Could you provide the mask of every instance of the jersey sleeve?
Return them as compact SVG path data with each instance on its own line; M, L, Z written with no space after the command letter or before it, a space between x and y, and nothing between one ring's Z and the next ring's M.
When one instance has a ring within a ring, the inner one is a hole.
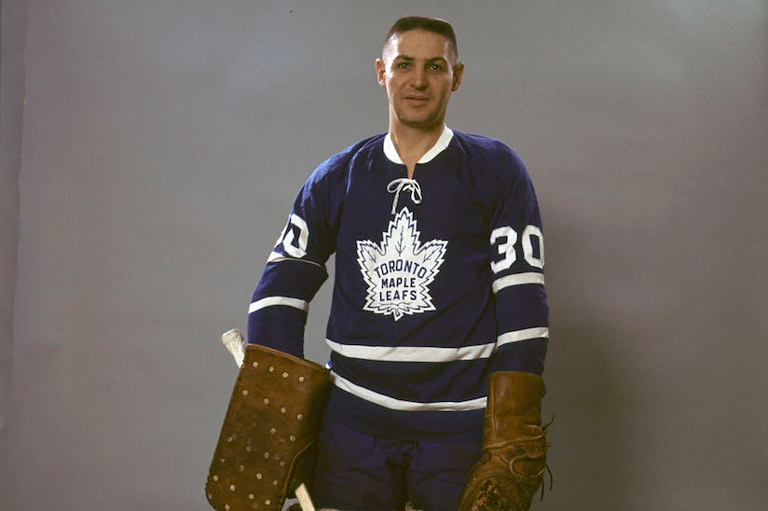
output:
M509 156L509 171L499 189L496 205L492 218L490 241L491 254L492 286L496 304L497 340L497 353L495 370L522 371L542 375L549 334L549 316L544 279L544 242L540 214L533 186L523 163L511 149Z
M248 343L267 346L303 358L304 331L310 302L328 276L325 263L334 250L336 237L332 211L338 208L334 203L328 179L324 179L318 169L303 186L297 195L287 222L272 251L253 294L248 317Z

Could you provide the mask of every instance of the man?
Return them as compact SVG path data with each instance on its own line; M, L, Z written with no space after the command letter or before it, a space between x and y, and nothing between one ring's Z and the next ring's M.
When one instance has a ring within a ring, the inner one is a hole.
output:
M402 509L407 500L424 511L527 509L544 473L546 442L539 418L540 401L545 391L541 379L548 335L548 312L543 282L544 250L539 211L528 175L518 155L498 140L452 131L443 123L451 93L459 89L464 71L452 27L446 21L420 17L398 19L387 36L375 73L389 100L389 132L362 140L319 165L297 195L287 224L269 258L249 309L248 340L294 357L303 358L303 338L308 304L326 278L325 262L335 252L336 270L332 305L327 330L332 385L319 434L319 452L313 495L317 505L347 511L388 511Z

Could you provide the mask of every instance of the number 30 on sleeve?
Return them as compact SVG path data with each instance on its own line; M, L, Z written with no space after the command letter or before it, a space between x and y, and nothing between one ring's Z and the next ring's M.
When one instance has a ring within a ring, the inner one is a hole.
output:
M307 223L300 217L295 214L291 214L288 223L283 232L276 242L276 247L282 244L286 254L296 258L302 258L307 254L306 250L308 245L309 231ZM298 238L295 236L293 227L298 228L299 232Z
M515 247L518 241L518 235L516 231L509 226L497 227L492 232L490 238L491 245L497 247L498 254L504 256L500 261L491 261L491 268L494 273L498 273L502 271L510 268L517 258ZM537 227L533 225L527 225L523 231L520 241L520 245L522 249L524 258L529 265L540 269L544 267L544 248L542 231ZM532 238L536 238L539 250L538 256L534 255Z

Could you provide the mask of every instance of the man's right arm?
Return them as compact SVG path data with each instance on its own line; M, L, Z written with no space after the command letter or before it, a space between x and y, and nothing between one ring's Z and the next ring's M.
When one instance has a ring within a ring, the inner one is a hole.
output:
M255 289L249 309L248 324L248 343L262 345L303 358L303 341L309 303L328 276L325 263L335 247L335 235L327 217L331 206L327 180L318 179L315 173L305 184L297 196L287 223L270 255L260 280Z

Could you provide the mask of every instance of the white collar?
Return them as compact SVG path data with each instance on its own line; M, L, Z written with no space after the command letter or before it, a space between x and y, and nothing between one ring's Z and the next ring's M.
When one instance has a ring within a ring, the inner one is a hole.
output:
M434 145L421 157L417 163L420 164L426 163L432 160L448 146L453 136L453 131L444 124L443 130L440 136ZM397 164L404 164L397 151L392 141L391 134L388 132L385 138L383 148L384 148L384 152L388 159Z

